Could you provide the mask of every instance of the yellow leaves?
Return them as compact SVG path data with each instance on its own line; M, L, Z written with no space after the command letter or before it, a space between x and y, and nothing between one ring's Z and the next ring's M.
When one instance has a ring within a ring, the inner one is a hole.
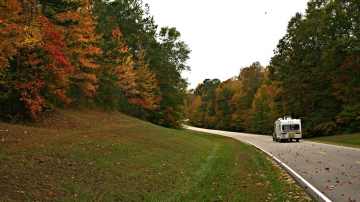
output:
M318 151L319 154L326 154L326 152L325 151L321 152L323 151Z
M24 37L21 41L21 45L25 47L30 49L30 50L35 48L35 47L43 45L42 44L42 37L43 39L42 31L39 24L35 23L33 23L33 25L24 27Z

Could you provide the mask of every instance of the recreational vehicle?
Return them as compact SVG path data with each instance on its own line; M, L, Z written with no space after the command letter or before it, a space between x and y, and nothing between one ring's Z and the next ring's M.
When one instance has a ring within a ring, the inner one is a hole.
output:
M274 131L272 137L273 135L273 141L280 141L278 142L285 141L291 141L294 139L298 142L302 137L301 124L301 120L299 119L294 119L293 120L291 116L285 116L284 118L280 118L275 121Z

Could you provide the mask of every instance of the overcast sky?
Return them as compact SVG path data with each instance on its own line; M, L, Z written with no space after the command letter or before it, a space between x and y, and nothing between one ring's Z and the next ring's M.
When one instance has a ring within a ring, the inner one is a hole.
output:
M241 67L248 67L254 62L259 61L262 66L267 66L279 41L286 33L287 25L291 17L295 16L296 12L305 13L308 0L196 0L143 0L144 4L148 3L150 7L150 14L154 16L155 23L161 27L175 27L181 34L180 40L185 42L191 50L190 57L187 63L191 68L191 72L185 72L181 75L190 82L189 88L194 88L205 79L212 79L216 78L224 81L239 74Z

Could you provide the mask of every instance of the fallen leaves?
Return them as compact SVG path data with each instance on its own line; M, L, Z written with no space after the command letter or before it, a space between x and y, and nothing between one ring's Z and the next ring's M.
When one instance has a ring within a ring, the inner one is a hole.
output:
M332 190L336 187L334 186L327 186L323 189L326 190Z
M246 188L247 186L245 182L243 180L242 185L242 187Z
M261 186L259 187L265 186L261 183L257 183L257 186Z

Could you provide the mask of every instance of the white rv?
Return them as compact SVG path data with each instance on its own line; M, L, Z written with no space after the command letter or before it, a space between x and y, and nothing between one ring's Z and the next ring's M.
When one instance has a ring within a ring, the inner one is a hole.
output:
M273 141L292 141L294 138L298 143L300 138L302 138L301 124L301 120L299 119L294 119L293 120L291 116L285 116L284 118L280 118L275 121L274 132L272 136L273 136Z

